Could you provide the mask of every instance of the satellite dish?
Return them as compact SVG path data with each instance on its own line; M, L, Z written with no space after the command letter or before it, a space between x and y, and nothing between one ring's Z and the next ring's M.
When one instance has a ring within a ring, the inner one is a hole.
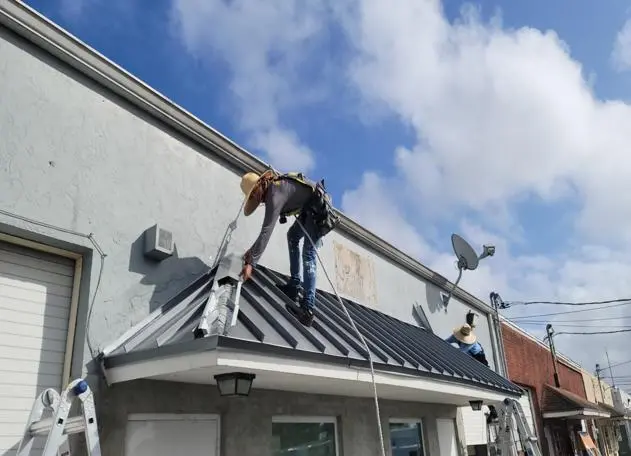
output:
M466 270L475 270L478 266L480 260L489 256L493 256L495 252L495 247L491 245L483 245L483 251L479 256L475 251L471 245L460 236L454 233L451 237L453 249L457 259L458 272L458 277L448 295L443 298L443 303L445 307L445 313L447 310L447 306L452 295L461 280L463 271Z
M468 242L466 241L460 236L454 233L451 237L453 249L458 261L458 268L461 269L475 270L479 263L478 255Z

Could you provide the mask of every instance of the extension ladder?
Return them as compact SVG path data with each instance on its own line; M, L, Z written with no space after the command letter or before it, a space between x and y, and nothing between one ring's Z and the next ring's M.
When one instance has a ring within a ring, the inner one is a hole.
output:
M88 456L101 456L95 408L93 395L87 383L82 379L77 379L70 383L60 396L54 389L48 389L42 392L35 400L24 434L17 451L16 456L29 456L31 452L35 438L39 436L48 436L41 456L71 456L68 441L68 435L84 432L87 446ZM71 406L75 398L79 398L82 404L82 416L68 417ZM51 411L51 418L41 419L45 411Z
M489 437L489 448L491 456L517 456L516 440L513 436L513 419L515 423L518 436L518 440L521 444L522 451L528 456L542 456L542 452L538 444L538 440L534 433L530 428L524 414L522 406L517 400L505 398L498 414L498 423L490 423L489 427L494 426L493 433L494 437L493 441ZM487 435L491 436L490 428Z

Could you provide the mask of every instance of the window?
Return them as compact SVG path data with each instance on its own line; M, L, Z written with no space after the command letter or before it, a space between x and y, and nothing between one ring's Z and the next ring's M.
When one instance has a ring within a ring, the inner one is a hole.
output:
M274 417L272 424L272 455L277 456L337 456L338 446L336 419L332 417L300 417L291 416L287 417Z
M392 420L389 427L390 431L390 439L392 456L425 456L422 427L422 421L418 420Z
M140 414L129 416L126 429L125 444L125 456L170 456L176 454L201 454L209 456L218 456L220 445L219 439L220 431L219 417L215 415L164 414Z

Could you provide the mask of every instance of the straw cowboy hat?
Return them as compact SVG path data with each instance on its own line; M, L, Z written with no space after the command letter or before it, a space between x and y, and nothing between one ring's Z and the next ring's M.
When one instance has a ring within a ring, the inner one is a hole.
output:
M472 344L476 342L477 338L475 334L473 334L471 325L465 324L458 327L453 330L453 334L456 339L461 342L465 344Z
M272 176L272 171L266 171L263 175L259 175L253 172L246 173L242 178L240 185L242 191L247 198L246 202L244 206L244 215L247 216L251 215L258 207L261 203L252 198L252 193L256 187L262 177Z

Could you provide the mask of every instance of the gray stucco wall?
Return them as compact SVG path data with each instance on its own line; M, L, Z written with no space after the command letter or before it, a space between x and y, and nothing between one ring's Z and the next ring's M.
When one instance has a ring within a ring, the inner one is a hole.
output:
M103 456L124 456L125 432L128 415L138 413L204 413L220 415L222 456L257 456L268 453L272 443L272 417L282 415L325 416L337 418L339 440L343 455L379 456L380 452L373 400L368 398L352 398L289 393L285 392L254 390L248 398L235 399L218 396L216 387L153 381L139 381L118 385L103 391L98 402ZM389 450L388 424L390 419L414 418L423 420L425 443L429 456L440 456L435 418L456 418L456 407L418 403L408 403L380 400L381 418L386 446Z
M208 266L220 243L228 224L235 216L242 200L239 184L240 174L227 168L220 158L201 149L57 61L4 29L0 28L0 86L4 88L0 105L0 209L62 228L83 233L92 233L107 255L89 326L89 336L95 350L102 348L163 303ZM369 296L366 303L403 320L413 322L412 307L416 301L422 305L435 332L446 337L455 325L462 323L469 307L453 298L446 313L441 304L439 290L337 233L333 233L325 240L321 255L333 278L336 270L350 272L347 296L360 300L357 295ZM86 256L76 338L85 341L88 310L100 274L100 259L88 239L0 214L0 231L83 252ZM147 262L142 255L142 233L156 223L173 232L178 254L160 263ZM284 236L288 225L279 225L262 260L263 264L284 272L289 270ZM257 236L262 217L261 210L251 217L241 219L229 250L242 253ZM344 246L363 265L360 274L353 276L353 265L342 264L335 244ZM74 375L78 375L90 357L87 347L78 342L73 363ZM492 350L487 320L484 315L478 321L478 338L490 355ZM318 286L328 290L329 286L319 269Z

